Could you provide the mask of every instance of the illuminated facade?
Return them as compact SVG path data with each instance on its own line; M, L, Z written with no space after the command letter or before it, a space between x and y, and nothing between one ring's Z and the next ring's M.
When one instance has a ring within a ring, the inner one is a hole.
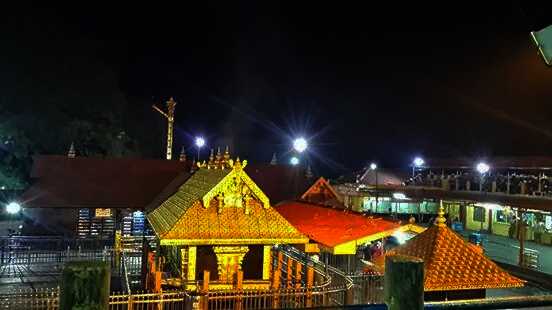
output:
M156 208L147 214L148 220L158 238L163 252L177 253L167 265L179 266L178 270L171 270L173 279L166 279L178 284L177 278L189 288L193 288L195 281L203 278L205 271L209 271L212 289L231 288L234 277L238 270L244 271L244 287L255 287L268 288L270 284L269 264L271 249L275 244L305 244L309 240L287 222L280 214L273 209L268 198L256 184L244 171L247 161L233 161L228 153L220 154L211 156L208 163L198 164L197 170Z

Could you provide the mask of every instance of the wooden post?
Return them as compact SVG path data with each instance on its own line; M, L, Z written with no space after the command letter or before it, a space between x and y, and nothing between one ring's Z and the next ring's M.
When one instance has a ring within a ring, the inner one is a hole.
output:
M237 298L234 305L234 309L237 310L241 310L243 307L243 299L241 296L243 288L243 272L242 270L238 270L235 274L236 280L235 285L235 289L239 291L238 294Z
M308 266L307 269L307 286L306 303L306 307L308 308L312 307L312 290L314 279L314 270L312 266Z
M202 291L204 292L208 292L209 288L210 275L210 271L206 270L204 270L203 275L203 280Z
M523 220L523 209L519 209L518 212L518 217L519 217L517 225L517 229L519 244L519 266L524 268L525 264L524 252L525 232L525 226Z
M289 256L287 260L286 277L286 286L287 288L291 288L292 284L292 276L293 278L292 271L292 266L293 262L291 258Z
M296 288L300 288L301 286L301 278L302 264L298 261L296 261L295 276L295 286Z
M424 264L422 259L415 257L403 255L391 255L385 257L385 281L384 290L385 296L384 300L389 310L401 310L405 309L414 310L424 310Z
M274 271L273 276L273 280L272 287L273 293L272 308L274 309L279 308L279 295L280 285L281 269L278 269Z

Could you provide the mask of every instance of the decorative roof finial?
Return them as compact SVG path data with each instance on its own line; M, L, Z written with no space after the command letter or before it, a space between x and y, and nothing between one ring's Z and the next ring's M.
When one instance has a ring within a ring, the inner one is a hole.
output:
M195 158L193 158L192 163L190 168L190 172L194 172L196 169L197 167L198 169Z
M222 157L220 147L218 147L217 150L216 157L215 155L215 160L214 162L216 166L219 166L222 162Z
M224 158L227 162L230 159L229 146L227 145L225 149L224 156Z
M310 179L311 178L313 177L313 172L312 172L310 164L308 166L307 164L306 177Z
M214 151L213 147L210 151L210 152L209 160L207 164L208 166L206 167L210 168L214 163Z
M271 165L277 165L277 158L276 153L273 153L272 158L270 164Z
M444 217L445 213L442 200L440 200L440 204L438 213L437 213L438 215L435 221L435 225L440 226L446 226L446 218Z
M184 145L183 147L182 145L180 154L179 159L179 161L183 162L186 161L186 155Z
M74 144L75 143L71 142L70 148L67 155L70 158L74 158L76 157L76 153L75 149Z

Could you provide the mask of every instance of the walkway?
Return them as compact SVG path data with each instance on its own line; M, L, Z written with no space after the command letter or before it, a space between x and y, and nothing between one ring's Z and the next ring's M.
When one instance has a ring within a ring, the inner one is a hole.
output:
M492 259L501 262L513 265L518 265L519 255L519 241L507 237L488 234L482 234L483 241L483 245L486 255ZM552 246L538 244L532 241L525 241L525 248L528 250L533 250L538 252L539 271L552 275ZM463 231L461 234L466 238L475 231Z

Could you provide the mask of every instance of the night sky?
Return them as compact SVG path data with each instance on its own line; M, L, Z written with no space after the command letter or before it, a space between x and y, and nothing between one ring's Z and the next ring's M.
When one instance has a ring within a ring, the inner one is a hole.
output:
M107 64L116 75L117 85L128 103L125 108L140 112L142 117L126 121L148 126L162 123L160 116L151 110L151 103L161 103L173 95L177 101L176 149L183 144L189 148L195 135L204 134L212 146L229 144L240 157L255 161L269 161L274 151L286 159L292 136L304 134L312 144L309 154L315 173L338 174L375 160L385 167L406 167L415 154L427 157L549 155L552 147L552 68L547 68L532 43L528 33L552 23L552 15L537 1L500 1L485 4L481 1L444 2L436 6L417 1L407 5L394 1L384 4L354 5L350 2L296 1L202 1L194 6L184 1L178 6L131 3L123 7L93 5L81 2L61 8L35 7L4 13L5 30L18 37L22 30L47 40L51 37L69 43L84 40L92 42L88 58ZM67 51L61 47L56 51L63 57Z

